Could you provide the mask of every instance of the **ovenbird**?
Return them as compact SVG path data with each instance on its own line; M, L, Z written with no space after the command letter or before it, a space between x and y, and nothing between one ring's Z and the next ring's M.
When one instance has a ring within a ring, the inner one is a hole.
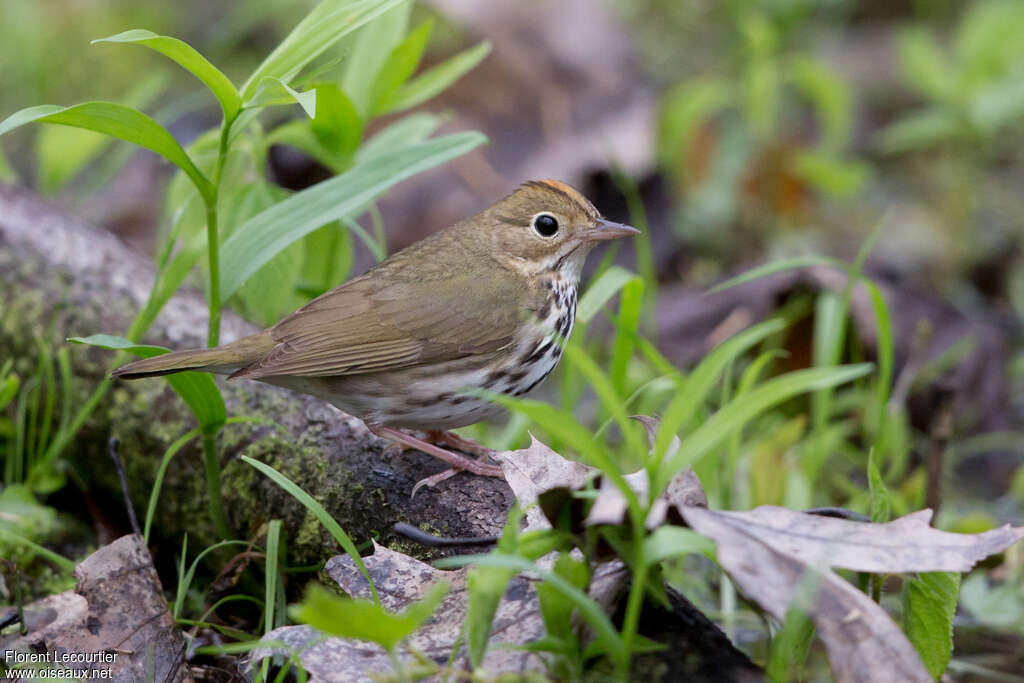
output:
M464 393L468 388L519 396L530 392L551 372L573 327L580 275L587 253L598 242L638 233L634 228L604 220L590 202L570 186L555 180L530 181L486 210L399 251L364 274L316 298L265 331L215 348L180 351L129 363L113 372L114 377L132 379L195 370L257 380L314 395L363 420L373 433L445 460L453 467L425 482L431 485L460 470L501 477L500 467L453 453L440 443L479 455L487 451L447 430L481 421L501 409L480 394ZM398 428L428 431L428 442Z

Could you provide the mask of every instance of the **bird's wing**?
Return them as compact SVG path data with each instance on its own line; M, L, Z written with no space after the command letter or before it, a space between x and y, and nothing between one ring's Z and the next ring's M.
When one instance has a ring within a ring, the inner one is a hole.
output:
M376 273L372 271L315 299L269 330L276 345L261 359L235 373L232 377L258 378L276 375L329 376L366 373L441 362L475 354L492 353L514 342L516 329L525 317L526 289L508 272L498 269L488 273L486 285L461 272L420 273L420 280L394 277L380 277L394 269Z

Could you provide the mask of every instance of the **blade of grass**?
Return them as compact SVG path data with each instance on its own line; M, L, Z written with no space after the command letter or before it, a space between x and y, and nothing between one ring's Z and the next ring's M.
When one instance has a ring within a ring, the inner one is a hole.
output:
M292 496L312 513L352 559L366 579L368 583L375 602L379 604L380 600L375 587L367 569L353 542L322 505L289 479L271 467L247 456L241 456L242 460L264 474Z
M770 319L757 324L733 336L711 351L681 384L677 392L666 408L656 436L653 449L655 462L661 462L680 429L690 423L725 370L736 358L771 335L782 330L785 326L784 320Z
M181 562L179 568L179 581L176 592L176 596L172 613L175 619L179 617L184 604L185 597L194 577L197 568L201 560L210 553L221 548L231 546L251 546L251 542L239 540L228 540L220 541L206 548L198 554L189 567L187 571L182 571L184 567L187 548L187 533L183 545Z
M75 569L76 564L72 561L16 533L0 527L0 535L3 535L24 546L32 552L49 561L65 571L70 572Z
M715 413L691 434L681 441L678 450L662 462L652 482L652 495L660 495L674 476L704 456L730 433L760 413L798 394L846 383L869 373L873 367L870 363L826 368L814 368L788 373L768 381L735 399Z

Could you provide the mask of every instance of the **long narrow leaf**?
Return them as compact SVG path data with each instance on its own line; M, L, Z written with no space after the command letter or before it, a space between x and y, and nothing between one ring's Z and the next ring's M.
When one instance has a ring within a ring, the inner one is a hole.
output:
M241 459L264 474L292 496L312 513L328 531L352 559L363 574L369 585L375 601L379 604L380 600L375 587L367 569L353 542L340 526L320 503L289 479L270 466L246 456L241 456Z
M388 126L370 138L358 150L356 156L358 162L363 162L387 152L419 143L430 137L441 125L444 121L443 117L427 112L417 112L405 117Z
M251 98L263 78L272 77L288 81L310 62L346 35L402 2L407 0L324 0L311 11L271 53L255 71L241 89L242 100Z
M134 29L112 36L92 41L92 43L123 43L143 45L163 54L191 73L208 87L220 103L225 119L231 122L241 109L241 99L232 81L189 44L176 38L159 35L145 29Z
M65 107L54 105L40 105L20 110L0 122L0 135L31 122L59 124L95 131L142 146L162 156L187 174L204 197L212 199L214 190L212 185L193 163L186 152L166 129L147 115L130 107L115 103L96 101Z
M341 87L361 114L366 115L370 104L370 91L381 66L390 53L405 35L413 2L405 2L387 11L365 26L357 33L350 53L346 55L344 72L341 83Z
M639 278L635 273L619 266L611 266L592 282L580 298L577 308L577 317L580 322L589 323L601 308L628 283Z
M281 105L299 104L308 117L312 119L316 117L317 99L317 92L315 88L300 92L291 87L282 79L268 76L262 79L255 90L254 94L241 105L247 110L263 108L268 106Z
M682 383L675 396L666 408L655 439L654 450L657 459L662 458L680 429L689 423L727 367L740 355L772 334L782 330L786 324L781 320L771 318L733 336L714 349Z
M446 61L426 71L401 87L388 104L388 111L398 111L412 107L431 99L476 66L489 54L491 47L490 42L483 42L458 54Z
M479 133L468 132L442 137L380 155L357 165L347 172L298 193L253 217L237 228L223 245L221 251L221 297L224 302L260 268L289 245L325 224L352 214L402 180L458 156L483 143L487 139Z
M393 49L381 66L374 80L370 93L368 113L372 115L384 113L391 109L399 88L412 76L419 64L433 28L433 21L428 19L415 29L400 43Z
M762 412L798 394L835 386L866 375L873 368L871 364L852 365L809 369L788 373L768 381L732 401L713 415L683 441L675 452L663 461L653 487L655 495L659 495L675 475L705 455L734 430Z

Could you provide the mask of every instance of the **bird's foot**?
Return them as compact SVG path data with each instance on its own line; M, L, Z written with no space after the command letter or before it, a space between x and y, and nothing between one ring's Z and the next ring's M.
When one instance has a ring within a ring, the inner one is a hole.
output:
M487 448L474 441L465 438L452 431L442 430L432 430L427 433L428 438L432 443L445 445L470 454L480 457L491 458L495 452L493 449Z
M412 449L420 451L444 461L453 467L438 474L424 479L417 483L413 490L413 495L422 486L432 487L461 471L468 471L478 475L503 478L504 474L501 466L488 464L456 453L397 429L381 425L367 424L368 429L376 435L391 441L405 450ZM428 437L434 437L462 450L482 455L488 455L494 451L484 448L474 442L462 438L450 432L432 432Z

